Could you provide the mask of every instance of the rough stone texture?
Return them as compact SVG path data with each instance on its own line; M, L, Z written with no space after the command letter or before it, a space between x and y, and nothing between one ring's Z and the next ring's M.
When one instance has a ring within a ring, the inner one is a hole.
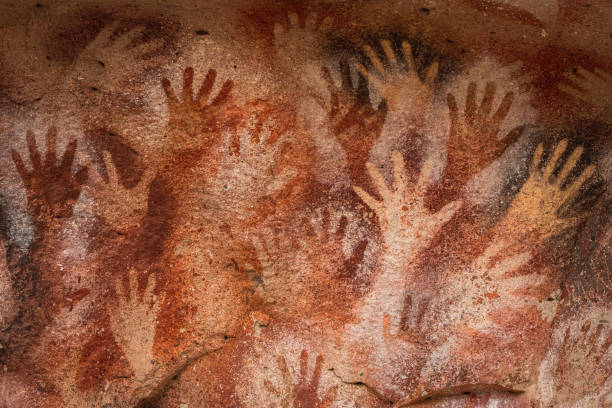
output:
M214 1L176 0L104 1L2 0L0 6L0 344L0 407L486 407L612 407L611 208L612 159L612 7L609 0L476 0Z

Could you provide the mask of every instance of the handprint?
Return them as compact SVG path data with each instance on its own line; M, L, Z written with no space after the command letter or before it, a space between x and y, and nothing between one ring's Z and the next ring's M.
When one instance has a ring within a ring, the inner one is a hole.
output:
M597 113L601 115L602 119L608 123L612 123L612 103L610 103L610 96L612 93L612 74L597 68L592 72L583 68L574 71L576 72L564 74L571 86L563 84L557 86L560 90L582 101L587 103L596 109Z
M162 300L158 299L154 294L155 282L155 277L151 274L141 299L139 294L138 273L132 269L129 273L129 292L124 291L122 281L116 283L115 288L117 295L116 304L108 309L111 329L117 342L121 347L133 370L138 381L145 381L154 369L153 344L157 323L157 317Z
M541 299L528 290L545 285L550 279L549 275L537 272L523 273L517 274L532 258L532 254L528 251L521 252L507 256L508 246L506 239L502 238L495 241L462 272L453 276L448 291L443 294L437 304L444 308L453 305L441 320L439 310L429 310L425 317L428 325L445 325L449 323L488 333L504 335L508 329L498 324L496 317L502 312L506 313L510 310L516 313L518 309L527 307L536 308L540 305Z
M369 91L367 82L364 76L359 73L359 79L356 87L353 87L349 65L346 61L340 60L340 71L342 78L341 85L337 87L328 68L323 68L323 77L326 81L330 96L328 103L324 98L314 96L315 99L327 113L330 130L345 150L351 173L355 179L356 173L360 173L371 148L380 135L387 111L381 107L374 109L369 100Z
M428 187L433 164L428 159L424 163L416 186L410 187L403 157L397 150L392 153L393 167L393 186L389 188L385 180L377 168L371 163L367 162L367 170L382 199L379 201L359 187L353 187L356 194L376 213L383 236L383 241L389 251L393 252L399 250L398 255L412 257L421 250L427 247L436 234L463 204L460 200L454 201L446 205L438 213L430 213L424 204L424 195Z
M83 184L87 177L87 167L82 168L74 175L70 172L74 160L77 144L76 140L72 140L67 146L61 162L57 165L56 148L57 129L51 126L47 133L47 149L44 161L41 161L34 134L30 131L27 132L27 142L33 171L28 171L21 157L16 151L12 149L12 157L26 189L28 211L36 226L38 234L60 225L72 216L74 206L80 195Z
M285 381L284 386L285 390L280 390L268 380L264 380L264 385L271 393L282 398L281 407L286 408L326 408L331 407L337 392L337 386L330 388L322 398L319 397L319 384L323 360L322 356L317 356L313 373L310 381L308 378L308 351L302 350L300 357L300 371L298 380L293 385L292 376L286 362L284 357L278 355L277 364L282 376Z
M217 195L233 218L243 219L253 215L259 204L258 200L264 197L273 196L287 186L297 175L297 169L282 164L283 150L286 146L287 128L288 124L283 122L281 118L265 110L254 113L235 133L227 133L223 144L224 150L223 161L220 165L217 177Z
M448 93L448 103L450 118L450 133L447 146L447 164L444 175L444 183L459 187L463 186L468 179L481 171L502 154L506 148L515 142L521 134L522 128L518 127L510 131L501 141L497 139L498 132L511 107L515 95L511 92L506 93L496 112L491 116L496 89L496 85L491 82L487 83L481 104L477 107L476 96L477 85L473 81L468 87L464 114L459 116L459 110L454 95Z
M365 52L377 74L373 75L360 63L355 64L357 69L375 88L386 103L389 111L412 114L418 118L430 110L434 95L434 84L438 74L439 62L434 62L427 69L424 80L421 80L414 61L411 46L406 40L401 43L406 67L401 66L396 57L395 53L389 40L381 40L380 42L387 59L389 68L385 67L374 49L367 44L364 48Z
M553 346L550 351L552 359L544 363L543 370L540 381L544 380L544 376L550 376L552 381L552 393L543 393L544 406L565 407L584 407L591 408L607 406L605 400L612 392L612 375L610 371L610 363L612 356L612 331L608 322L603 319L594 319L590 318L584 322L570 323L561 328L561 342ZM540 383L541 391L544 389Z
M92 173L92 177L98 188L86 188L95 199L94 210L97 215L112 227L116 232L125 233L135 227L139 226L141 221L146 214L148 206L148 194L150 185L156 173L149 166L144 172L140 180L136 186L130 189L126 188L121 184L117 170L113 162L111 155L108 151L103 151L103 157L108 178L108 182L105 182L101 175L95 169Z
M194 68L189 67L184 70L182 97L182 101L176 96L168 79L162 79L162 85L166 94L169 112L168 135L167 146L176 151L199 147L208 148L215 142L219 128L219 113L228 102L233 84L231 80L225 81L217 96L208 102L209 97L216 78L216 72L213 68L209 70L198 92L194 96L193 87Z
M568 144L567 139L563 139L557 145L547 163L540 169L543 152L543 144L539 144L532 159L529 177L513 200L502 224L512 229L512 225L520 225L526 235L536 234L536 238L543 239L556 234L579 223L580 217L562 218L558 215L561 207L571 202L588 179L592 177L595 171L595 165L589 165L570 183L564 189L563 187L569 176L577 164L583 151L583 147L579 146L572 152L555 178L553 175Z
M303 27L300 23L298 14L294 13L289 13L289 24L286 28L281 22L274 25L274 38L276 51L282 62L287 68L296 69L301 69L301 66L308 61L316 61L319 54L320 45L325 36L332 26L332 19L329 17L324 18L320 24L317 13L310 13L306 18Z
M94 90L109 91L120 91L127 80L135 77L139 73L149 69L161 66L164 62L162 57L150 57L152 53L160 50L164 45L164 40L156 39L141 43L139 39L145 30L145 26L138 26L120 35L116 34L120 27L120 22L116 22L106 25L79 55L75 61L73 69L79 83Z
M340 261L336 268L338 277L343 278L354 279L356 273L359 266L363 261L366 248L368 244L367 239L359 240L351 251L350 256L346 256L343 249L343 243L349 223L349 218L343 214L339 219L337 228L333 228L329 211L326 207L321 213L321 220L309 220L305 223L308 236L316 238L317 242L313 247L316 248L322 248L330 254L330 258L336 260Z
M405 299L400 321L399 329L396 333L392 333L392 319L389 314L385 314L383 318L383 338L388 342L396 339L400 339L415 344L421 344L425 342L425 327L423 323L423 318L429 307L429 300L425 299L419 299L408 294Z

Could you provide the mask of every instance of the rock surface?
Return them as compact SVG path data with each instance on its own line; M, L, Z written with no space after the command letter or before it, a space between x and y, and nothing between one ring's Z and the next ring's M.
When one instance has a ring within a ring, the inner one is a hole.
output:
M525 0L163 1L1 0L0 13L0 407L132 407L183 408L206 407L612 407L612 189L612 8L609 1Z

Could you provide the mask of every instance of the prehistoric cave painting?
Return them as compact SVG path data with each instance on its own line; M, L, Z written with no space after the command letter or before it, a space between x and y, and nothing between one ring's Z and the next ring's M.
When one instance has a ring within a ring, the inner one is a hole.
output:
M612 379L610 369L612 354L612 333L609 320L609 315L596 310L585 310L583 317L573 321L566 321L558 326L553 333L550 348L542 364L538 380L538 387L543 406L576 407L608 407L612 402Z
M303 87L308 85L302 83L303 79L300 74L305 70L307 74L316 76L318 72L312 72L312 69L319 66L319 48L325 37L331 29L333 25L333 19L328 16L321 19L316 12L309 13L305 16L301 16L297 13L288 13L288 25L278 22L274 24L273 32L274 34L274 44L279 61L279 63L287 72L298 80L297 85Z
M146 27L141 25L130 29L126 32L118 33L124 30L120 21L115 21L104 26L97 35L76 58L72 68L72 77L83 87L89 87L92 91L109 92L117 92L129 81L142 72L162 65L166 58L152 55L163 47L165 42L160 38L141 42L142 37Z
M598 0L587 6L559 0L535 5L522 0L298 2L262 0L196 3L174 0L166 3L136 2L128 10L109 3L93 7L65 2L0 6L0 133L3 143L0 211L0 406L65 407L363 407L612 407L610 304L611 113L610 46L605 18L610 8ZM57 154L60 135L66 140L64 154ZM44 152L36 135L46 133Z
M183 73L183 86L180 99L175 93L168 79L164 78L161 82L166 95L169 114L168 128L163 151L167 150L178 153L196 149L210 149L214 143L218 141L219 127L219 113L228 101L233 84L231 80L226 80L221 89L213 99L209 101L209 97L216 78L216 70L209 69L203 82L195 95L193 85L194 69L188 66Z
M328 68L323 67L323 75L329 91L329 102L319 95L314 95L316 100L327 113L330 130L342 146L347 156L348 166L352 183L364 183L364 169L365 161L373 144L380 136L386 113L385 109L381 104L375 108L371 106L368 83L363 75L359 74L357 85L353 84L349 63L345 60L341 60L339 64L341 79L341 85L337 86Z
M612 123L612 105L609 101L609 96L612 90L612 74L608 73L601 69L597 68L592 72L581 67L569 73L566 73L565 77L569 84L562 83L558 86L560 90L572 96L581 102L585 102L591 106L595 111L596 117L608 123Z
M570 182L566 184L567 179L576 166L583 152L583 147L579 146L574 149L561 167L560 160L568 145L568 139L562 139L555 147L549 159L543 164L542 158L544 149L541 143L537 146L531 162L529 177L513 200L506 215L504 223L509 226L518 224L524 226L522 233L525 238L534 235L539 239L544 239L576 225L580 222L581 215L577 214L569 217L562 217L560 211L564 205L571 204L583 186L595 173L596 166L591 164L585 168ZM553 178L553 173L560 167L558 173Z
M408 41L403 41L401 45L404 63L399 62L391 43L388 39L382 39L380 45L386 58L387 68L379 57L377 52L371 45L365 45L364 50L370 62L375 73L371 73L363 64L357 63L356 68L373 86L385 102L389 111L404 117L403 126L410 125L411 120L417 123L427 117L428 112L431 108L434 95L434 85L438 75L439 64L436 60L426 69L422 79L416 67L411 45Z
M331 407L337 391L337 387L330 388L323 396L319 396L319 383L322 367L323 357L319 355L316 358L315 365L309 378L309 360L307 350L302 350L300 357L300 368L296 378L288 368L286 359L282 356L278 356L277 361L278 368L281 372L285 383L277 386L267 379L264 380L265 387L273 394L281 397L280 407L295 408L322 408Z
M46 150L44 162L41 158L34 133L29 130L26 136L32 170L28 170L20 154L13 150L12 155L13 160L25 187L28 206L28 212L32 218L39 234L56 230L58 226L67 221L72 215L74 206L81 193L82 187L87 178L87 168L83 167L75 174L71 173L77 145L77 140L70 141L59 164L56 149L57 129L52 127L47 131L46 142Z
M497 140L501 124L508 114L514 98L514 93L510 92L506 93L501 103L495 112L491 116L496 89L496 85L490 82L486 84L483 98L479 106L476 100L477 83L469 83L464 111L461 115L455 97L452 93L448 93L448 104L450 119L450 132L447 147L447 162L444 172L442 185L446 187L443 191L447 194L453 194L452 188L461 188L474 174L478 174L500 156L508 146L515 142L521 135L521 127L513 129L501 141Z
M105 182L101 175L93 169L90 174L97 187L87 189L91 195L95 197L94 210L98 216L110 225L114 230L124 233L135 227L138 227L146 214L148 209L148 197L150 185L155 175L154 170L147 168L136 186L131 189L125 188L120 182L118 173L111 156L108 151L103 151L103 157L108 178L108 182Z
M129 287L127 292L123 287L123 283L118 281L115 286L117 295L116 304L109 308L110 327L117 342L121 347L138 381L145 381L154 369L153 343L157 324L157 316L163 299L158 299L154 293L155 285L155 276L150 274L141 298L138 273L134 270L130 270L128 274Z

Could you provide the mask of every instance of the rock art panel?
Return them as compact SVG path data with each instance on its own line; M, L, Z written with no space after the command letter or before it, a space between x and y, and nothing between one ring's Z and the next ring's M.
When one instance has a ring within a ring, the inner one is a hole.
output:
M612 55L610 7L607 1L526 0L166 1L4 1L0 1L0 328L0 407L105 408L281 407L285 408L516 407L612 408Z

